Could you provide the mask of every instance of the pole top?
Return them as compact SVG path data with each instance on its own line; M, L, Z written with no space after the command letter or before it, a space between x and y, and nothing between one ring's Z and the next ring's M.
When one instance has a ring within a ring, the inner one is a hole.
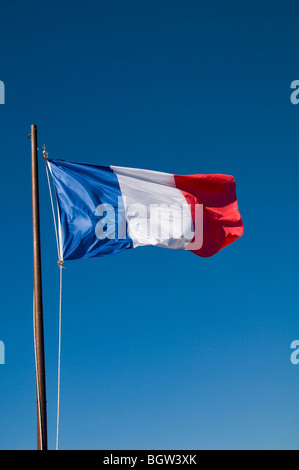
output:
M33 134L36 136L37 132L37 126L34 124L32 124L31 127L31 132L28 136L29 139L31 139Z

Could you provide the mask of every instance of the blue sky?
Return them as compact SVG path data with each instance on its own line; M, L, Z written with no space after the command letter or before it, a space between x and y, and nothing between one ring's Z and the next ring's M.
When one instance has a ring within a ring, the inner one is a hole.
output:
M298 449L298 410L299 368L290 363L290 343L299 338L298 303L298 195L299 107L290 103L290 83L298 78L298 2L176 1L31 1L1 1L0 30L1 63L0 78L6 86L6 104L0 106L0 132L2 227L0 235L2 251L0 338L5 344L6 364L0 366L0 449L31 449L36 447L35 375L32 318L32 255L30 142L27 138L32 122L38 125L39 146L46 144L50 157L89 163L138 167L179 174L204 173L231 173L236 178L239 207L244 223L244 237L208 260L187 252L145 247L104 258L67 262L64 276L62 327L60 449ZM40 189L49 447L55 448L56 428L59 275L54 231L44 165L40 160Z

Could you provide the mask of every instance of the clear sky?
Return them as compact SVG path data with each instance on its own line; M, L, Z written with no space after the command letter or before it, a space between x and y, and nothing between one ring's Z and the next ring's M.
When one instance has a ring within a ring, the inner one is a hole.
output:
M27 137L32 123L37 124L40 148L45 143L50 157L88 163L137 167L179 174L206 173L230 173L236 178L239 207L244 223L244 237L207 260L184 251L145 247L104 258L67 262L64 277L62 327L60 449L299 449L299 367L290 363L290 342L299 339L298 258L298 197L299 107L290 103L291 82L299 78L298 1L190 1L164 0L70 1L2 0L0 15L1 80L5 83L6 105L0 105L1 201L1 292L0 339L5 343L6 365L0 365L0 449L36 449L36 408L32 310L32 251L30 142ZM41 219L49 446L55 448L56 430L59 274L52 214L42 158L40 162Z

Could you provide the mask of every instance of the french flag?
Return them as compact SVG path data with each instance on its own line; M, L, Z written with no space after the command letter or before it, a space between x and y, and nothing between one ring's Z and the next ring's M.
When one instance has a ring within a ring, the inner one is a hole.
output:
M148 170L113 166L102 166L49 159L47 164L52 176L57 198L60 248L60 261L109 255L128 249L149 245L173 249L184 249L203 257L210 257L243 235L243 223L238 208L234 176L218 174L179 175Z

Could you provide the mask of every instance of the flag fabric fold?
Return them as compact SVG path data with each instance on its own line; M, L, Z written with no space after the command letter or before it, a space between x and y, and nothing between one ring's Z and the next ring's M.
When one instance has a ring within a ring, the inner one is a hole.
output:
M178 175L147 170L114 166L103 166L48 159L48 163L56 192L59 218L59 229L63 258L67 260L103 256L146 245L175 249L185 249L203 257L210 257L243 235L243 225L236 196L236 185L233 176L217 174L213 175Z

